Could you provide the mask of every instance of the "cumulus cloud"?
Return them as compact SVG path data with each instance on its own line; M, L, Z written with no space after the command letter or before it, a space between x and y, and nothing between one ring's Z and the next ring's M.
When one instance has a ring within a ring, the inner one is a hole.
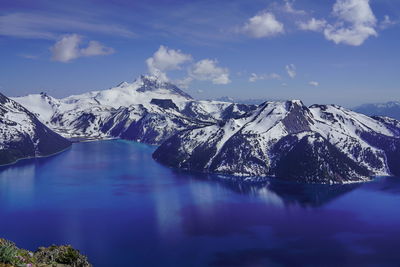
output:
M81 42L81 38L79 35L75 34L70 34L72 35L67 35L63 37L58 41L56 43L51 49L52 55L52 60L57 61L64 62L68 62L74 59L79 57L79 45Z
M296 72L296 68L294 64L288 64L290 65L286 65L285 68L290 78L293 78L291 79L295 78L296 74L297 74Z
M314 31L319 32L323 31L327 23L326 20L322 19L321 20L313 18L312 18L306 22L300 22L298 23L298 27L302 30Z
M261 74L251 73L250 77L249 78L249 82L256 82L258 80L277 80L281 79L281 77L280 75L275 73L267 74Z
M148 58L146 61L149 73L158 77L165 80L169 80L167 78L166 72L172 70L180 69L182 64L193 59L191 55L182 53L180 50L169 49L169 48L161 45L158 50L154 53L152 57Z
M337 22L333 24L328 24L324 30L325 38L334 42L337 44L341 43L354 46L358 46L364 43L365 40L372 36L377 36L377 33L375 29L377 22L376 18L369 4L369 0L337 0L333 7L332 15L337 18Z
M96 41L90 41L87 47L81 47L82 41L83 41L83 37L79 35L75 34L70 34L64 36L55 43L51 48L52 56L52 60L66 63L77 58L81 57L85 57L101 55L107 55L111 54L115 52L113 48L103 46L102 44Z
M207 59L203 59L203 60L196 62L192 67L189 72L189 76L194 79L204 81L210 81L214 84L227 84L231 82L229 78L229 71L227 68L223 68L218 66L218 62L217 60Z
M270 12L263 12L249 19L246 23L241 29L242 32L252 37L256 38L271 37L279 34L284 33L284 25L276 19L274 15Z
M319 86L319 82L315 81L310 81L309 84L310 86L317 87Z

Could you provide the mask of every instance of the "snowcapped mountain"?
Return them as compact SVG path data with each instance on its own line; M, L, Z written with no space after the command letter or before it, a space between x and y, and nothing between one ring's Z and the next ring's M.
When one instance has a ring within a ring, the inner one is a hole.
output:
M132 83L122 83L115 87L107 90L95 91L79 95L73 95L59 100L44 93L12 98L36 114L41 121L55 131L67 138L88 138L97 139L117 137L153 144L159 144L167 138L179 131L185 129L213 124L225 119L240 116L256 108L252 106L216 101L195 101L187 94L171 83L161 81L153 76L142 76Z
M12 163L19 159L31 157L37 157L50 155L65 149L71 145L69 141L54 132L44 125L30 112L19 104L1 94L0 95L0 165Z
M254 111L245 116L229 119L222 124L218 124L182 131L169 138L154 152L153 156L156 160L169 166L196 171L229 174L240 176L275 176L284 179L313 183L342 183L367 180L376 175L400 175L400 168L398 162L400 154L400 130L398 121L386 118L372 118L335 105L314 105L310 107L305 107L301 101L295 100L283 102L267 102L261 105Z
M365 114L369 116L383 116L395 118L395 119L400 120L400 102L398 101L390 101L390 102L374 104L364 104L353 109L354 111Z

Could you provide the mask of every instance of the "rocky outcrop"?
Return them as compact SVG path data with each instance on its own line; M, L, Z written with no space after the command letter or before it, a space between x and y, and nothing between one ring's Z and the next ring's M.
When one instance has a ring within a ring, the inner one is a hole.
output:
M88 261L87 257L81 254L79 251L68 245L64 246L57 246L53 245L49 247L40 247L34 252L18 248L13 242L0 238L0 266L9 267L51 267L55 266L60 267L90 267L92 266Z

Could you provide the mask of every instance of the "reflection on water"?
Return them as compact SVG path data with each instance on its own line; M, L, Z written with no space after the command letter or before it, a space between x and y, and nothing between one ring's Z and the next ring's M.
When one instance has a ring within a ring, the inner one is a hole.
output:
M400 254L395 251L400 244L400 214L398 210L400 202L400 183L398 178L380 178L371 183L343 185L309 185L288 183L273 179L257 183L244 183L212 175L192 174L170 169L158 164L150 158L154 147L124 141L108 141L74 144L72 149L51 158L22 161L15 165L0 168L0 227L2 236L13 240L23 247L33 249L40 245L70 243L87 254L95 266L280 266L284 265L307 266L331 265L336 266L396 266L400 259Z
M217 175L193 174L176 170L174 171L180 175L177 176L184 176L183 179L191 179L204 180L206 179L225 187L237 193L257 197L264 200L269 203L281 206L299 205L303 207L318 207L328 203L333 200L366 184L357 183L338 185L311 184L293 183L280 180L276 178L263 179L263 181L252 182L248 181L238 181L233 177ZM396 178L384 178L385 183L392 181L393 185L386 186L387 190L396 190L394 184L400 186ZM374 187L375 191L379 187L383 187L383 184L371 183L371 187Z

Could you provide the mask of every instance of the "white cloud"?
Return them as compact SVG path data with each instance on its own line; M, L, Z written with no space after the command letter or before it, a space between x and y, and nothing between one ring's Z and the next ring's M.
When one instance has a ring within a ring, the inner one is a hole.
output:
M259 75L255 73L251 73L251 74L249 78L249 82L254 82L258 80L273 80L273 79L277 80L281 79L281 77L280 75L275 73L267 74L261 74Z
M325 38L334 42L337 44L341 43L349 45L358 46L360 45L371 36L377 36L377 33L375 29L376 25L376 19L369 4L369 0L337 0L333 7L333 11L332 14L337 18L337 22L334 24L328 24L324 31Z
M104 55L108 55L113 53L116 51L112 48L103 46L102 44L97 41L90 41L87 47L80 50L81 55L84 56L89 56Z
M285 68L289 76L289 77L293 79L296 75L296 68L294 64L288 64L290 65L286 65Z
M303 10L296 9L293 7L294 1L286 0L284 1L285 3L283 7L283 10L288 13L298 15L303 15L307 14L307 12Z
M195 79L204 81L209 80L207 81L212 81L213 84L227 84L231 82L229 78L229 70L226 68L219 67L217 66L218 64L217 60L205 59L202 60L197 62L192 66L192 67L189 72L189 76Z
M96 41L90 41L87 47L83 48L80 47L81 43L82 43L83 39L80 35L74 34L70 34L64 36L53 45L50 49L52 53L52 60L66 63L72 60L80 57L84 57L100 55L106 55L114 53L114 49L104 46L100 43Z
M306 22L300 22L298 23L298 27L302 30L314 31L318 32L323 31L327 23L326 20L322 19L321 20L313 18Z
M318 87L319 86L319 82L315 81L310 81L309 84L311 86Z
M69 17L59 16L39 15L27 13L12 13L0 16L0 35L11 36L22 38L45 39L57 39L61 33L70 32L92 32L125 37L132 37L136 35L133 32L122 26L118 25L83 19L80 17Z
M398 23L397 21L393 21L388 15L385 15L383 21L380 22L379 27L382 29L386 29Z
M274 14L267 12L263 12L249 19L248 21L241 29L242 32L247 34L252 37L257 38L269 37L284 33L284 25L275 18Z
M180 69L182 64L193 59L191 55L182 53L180 50L169 49L169 48L161 45L157 51L153 55L153 56L147 59L146 62L150 74L157 76L162 79L167 80L166 72L172 70Z
M67 62L68 62L79 57L79 45L81 42L81 38L79 35L75 34L71 34L63 37L58 41L56 43L51 49L52 54L52 58L54 61Z

